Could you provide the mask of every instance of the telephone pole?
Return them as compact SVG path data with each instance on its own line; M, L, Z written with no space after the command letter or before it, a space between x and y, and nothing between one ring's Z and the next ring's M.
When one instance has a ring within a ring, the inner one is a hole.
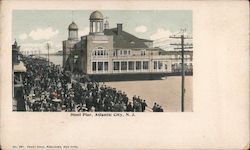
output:
M50 65L49 54L49 52L50 46L48 42L47 44L46 47L47 45L48 55L48 67Z
M173 49L180 49L181 51L181 59L182 73L181 88L181 112L184 112L184 107L185 101L184 102L185 95L184 97L185 93L185 70L184 59L184 55L185 49L192 49L193 47L193 45L191 44L187 44L189 43L185 44L184 41L186 39L192 39L192 37L185 37L183 32L182 35L178 36L170 36L170 38L181 39L181 43L171 43L170 45L178 46L178 47ZM182 47L179 47L180 45Z

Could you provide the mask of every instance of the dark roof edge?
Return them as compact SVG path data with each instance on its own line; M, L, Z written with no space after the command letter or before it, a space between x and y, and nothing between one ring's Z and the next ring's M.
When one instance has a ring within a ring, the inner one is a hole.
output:
M154 42L152 41L154 40L142 39L138 38L142 41Z

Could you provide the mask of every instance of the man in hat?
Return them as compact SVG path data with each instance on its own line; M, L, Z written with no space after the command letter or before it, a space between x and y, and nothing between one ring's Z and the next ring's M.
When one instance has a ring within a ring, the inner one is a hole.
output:
M152 107L153 112L156 112L157 108L157 103L154 103L153 109Z
M147 106L146 102L145 101L144 99L142 103L141 102L142 108L142 112L144 112Z

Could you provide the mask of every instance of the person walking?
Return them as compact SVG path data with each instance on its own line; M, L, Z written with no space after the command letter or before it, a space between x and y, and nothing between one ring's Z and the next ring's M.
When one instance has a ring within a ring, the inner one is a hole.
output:
M144 112L147 106L146 101L144 99L142 103L141 102L142 108L142 112Z

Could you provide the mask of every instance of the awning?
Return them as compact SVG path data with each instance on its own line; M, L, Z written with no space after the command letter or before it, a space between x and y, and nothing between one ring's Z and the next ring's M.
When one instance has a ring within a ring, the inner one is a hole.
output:
M26 72L27 69L26 68L24 65L24 64L21 60L19 64L15 64L14 67L14 72Z

